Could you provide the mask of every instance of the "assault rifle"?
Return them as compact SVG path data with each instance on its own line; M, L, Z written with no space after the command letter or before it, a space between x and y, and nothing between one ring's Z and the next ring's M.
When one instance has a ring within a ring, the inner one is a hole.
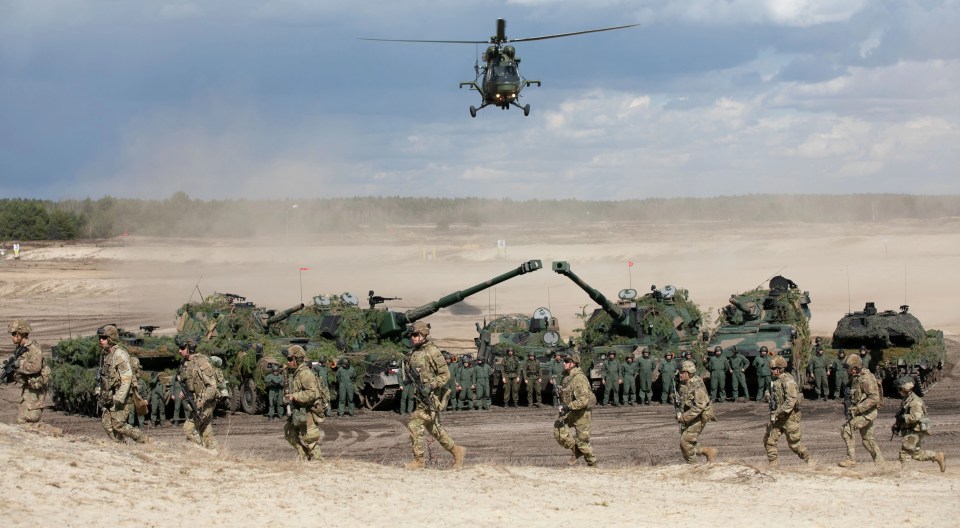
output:
M287 376L285 376L286 379L285 396L291 394L292 394L292 380L293 376L288 372ZM292 400L287 399L285 398L286 403L285 408L285 415L288 417L292 417Z
M558 413L558 417L562 418L570 412L563 404L561 401L560 394L557 381L555 380L553 384L554 399L557 403Z
M849 422L853 417L851 413L852 401L852 392L849 386L844 391L843 407L844 409L844 416Z
M768 402L769 400L769 409L771 413L775 412L779 406L779 402L777 402L773 384L772 378L768 385L767 389L769 393ZM772 425L773 421L772 419L768 424L768 428Z
M892 441L895 436L902 433L905 428L905 410L902 406L898 411L895 418L895 423L891 427L891 438L887 441Z
M183 403L185 403L188 409L191 419L198 427L202 420L202 417L200 411L193 394L188 388L182 376L182 372L185 362L179 367L176 376L181 389Z
M99 392L97 394L98 396L96 406L96 415L99 416L102 410L101 400L102 396L101 396L103 388L102 387L102 382L104 359L104 354L103 350L100 350L100 359L97 373L95 379L95 390Z
M676 370L674 377L674 384L673 391L674 405L678 422L679 431L682 435L683 429L683 423L679 421L682 414L682 404L680 400L680 396L678 388L680 381L679 370Z
M442 409L433 401L429 392L425 395L423 394L425 386L422 380L420 373L410 365L409 360L404 359L402 366L404 380L414 386L414 397L423 407L432 412L437 413L437 421L439 424L439 416Z
M13 381L13 376L16 370L18 361L28 349L26 346L18 346L11 357L4 362L2 368L2 374L0 374L0 382L5 383L9 383Z

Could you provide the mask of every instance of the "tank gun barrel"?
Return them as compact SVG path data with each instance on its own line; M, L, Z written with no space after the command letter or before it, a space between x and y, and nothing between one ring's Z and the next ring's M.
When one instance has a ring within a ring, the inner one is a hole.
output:
M621 307L607 298L600 292L587 284L574 273L571 270L568 262L564 261L557 261L552 264L553 271L567 277L571 280L587 293L589 297L593 300L618 323L622 323L627 319L628 315Z
M531 260L522 264L517 268L487 281L463 290L452 293L434 301L402 313L398 312L388 312L382 321L379 331L381 336L386 336L398 334L404 330L406 325L431 315L442 309L462 301L468 297L510 279L542 268L542 262L538 260Z
M302 302L296 305L272 316L268 318L265 322L267 327L278 323L286 319L298 311L304 308L305 305Z

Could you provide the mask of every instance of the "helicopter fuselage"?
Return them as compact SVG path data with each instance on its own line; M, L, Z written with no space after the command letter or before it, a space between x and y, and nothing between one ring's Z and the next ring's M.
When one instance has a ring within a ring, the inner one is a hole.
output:
M485 103L504 108L508 106L517 99L523 84L515 61L501 59L488 62L483 74L483 95Z

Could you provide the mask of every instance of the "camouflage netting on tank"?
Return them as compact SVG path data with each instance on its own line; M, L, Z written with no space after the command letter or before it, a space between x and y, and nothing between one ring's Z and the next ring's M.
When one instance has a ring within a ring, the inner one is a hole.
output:
M528 331L529 317L523 314L508 314L497 317L486 325L484 329L492 333L515 333Z
M865 345L872 349L883 349L893 347L911 348L921 342L927 334L918 319L909 313L901 313L888 311L873 315L857 314L847 315L839 321L833 335L834 346L842 348L853 348Z
M67 412L75 413L94 414L96 409L96 401L93 395L96 384L95 380L100 358L100 346L95 337L82 337L73 339L61 340L56 347L56 358L51 369L51 386L53 401L56 406Z
M637 300L638 310L644 312L641 324L644 337L640 340L636 333L614 324L612 316L604 311L597 311L586 322L577 339L577 344L591 346L638 345L652 345L657 350L671 348L677 349L681 344L688 345L698 340L699 325L702 319L702 314L698 306L689 300L687 289L678 289L671 301L659 300L649 293Z

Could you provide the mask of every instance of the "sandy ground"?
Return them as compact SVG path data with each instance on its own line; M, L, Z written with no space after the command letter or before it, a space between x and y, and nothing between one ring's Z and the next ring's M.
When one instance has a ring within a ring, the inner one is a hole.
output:
M836 402L807 402L804 412L804 438L819 464L803 468L781 440L782 470L767 471L761 442L766 410L761 403L719 405L719 421L707 428L702 440L721 449L720 463L692 467L681 463L672 411L668 406L604 408L595 411L593 442L602 463L599 469L565 468L566 454L553 442L551 408L446 413L443 424L468 451L467 469L448 472L449 456L433 444L429 470L409 474L400 467L409 457L409 441L401 417L389 412L366 412L353 419L329 419L325 424L325 464L298 464L282 438L280 422L239 414L219 417L214 426L223 449L215 455L184 444L176 427L151 428L152 446L118 445L106 442L97 420L47 410L44 420L65 429L62 439L39 435L13 427L18 392L11 386L0 387L0 504L5 526L102 525L107 517L117 526L314 524L447 525L463 522L481 526L552 525L566 520L647 526L740 525L771 520L782 526L833 526L846 522L956 527L952 511L960 485L960 404L958 397L960 342L950 339L951 367L926 398L935 425L925 447L947 452L950 466L943 475L930 463L874 467L860 448L860 465L850 471L835 467L845 452L838 432L843 416ZM429 318L439 341L447 348L470 347L476 322L493 313L526 312L549 305L567 334L578 325L577 311L594 308L588 297L567 279L548 271L551 260L569 260L574 272L612 298L620 288L670 284L690 289L692 299L715 312L731 293L754 287L779 271L811 292L814 333L828 335L849 305L856 310L870 299L886 310L906 302L926 326L958 334L960 283L952 274L960 262L960 222L940 221L861 225L742 226L733 231L730 225L590 225L574 229L454 228L441 235L428 228L411 228L370 235L331 235L302 246L271 245L269 241L181 241L133 239L90 245L26 247L21 261L0 261L0 320L26 317L45 348L65 336L88 333L103 323L159 324L170 332L176 308L198 292L231 291L267 307L285 308L300 301L301 266L304 301L317 293L368 292L404 298L388 306L405 310L499 275L532 258L543 259L545 269L505 283ZM891 400L880 416L878 437L888 461L895 460L898 443L886 441L896 402ZM508 240L508 256L497 255L497 239ZM0 356L13 348L4 341Z

